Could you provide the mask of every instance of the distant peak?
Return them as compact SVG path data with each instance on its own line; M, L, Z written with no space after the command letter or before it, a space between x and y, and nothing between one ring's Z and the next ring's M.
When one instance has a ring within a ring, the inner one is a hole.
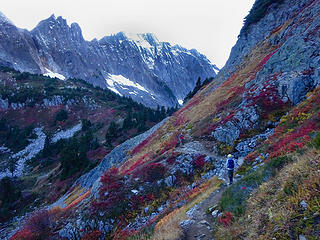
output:
M49 19L53 19L56 20L55 14L52 14L49 18Z
M67 23L66 19L65 19L61 16L56 17L55 14L52 14L50 17L39 22L37 26L32 30L34 30L39 29L37 30L44 28L42 27L46 28L50 27L52 29L56 26L62 26L64 28L68 28L70 27Z

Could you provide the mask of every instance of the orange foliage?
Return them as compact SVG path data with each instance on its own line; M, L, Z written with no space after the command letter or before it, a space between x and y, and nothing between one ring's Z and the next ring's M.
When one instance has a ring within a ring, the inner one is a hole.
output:
M167 215L161 219L160 220L156 225L154 231L158 231L156 230L158 229L163 225L169 221L169 219L170 219L178 213L180 209L178 208L177 208L171 212Z
M76 199L67 206L64 208L62 209L64 210L68 210L68 209L72 208L80 203L86 198L91 195L91 189L89 190Z

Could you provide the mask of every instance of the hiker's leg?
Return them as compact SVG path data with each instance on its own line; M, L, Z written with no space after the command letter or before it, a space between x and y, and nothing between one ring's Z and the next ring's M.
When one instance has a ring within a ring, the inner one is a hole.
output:
M232 182L232 176L231 173L232 175L232 170L229 170L228 168L228 172L229 184L233 183Z
M234 170L230 170L230 182L232 185L233 181L233 174Z

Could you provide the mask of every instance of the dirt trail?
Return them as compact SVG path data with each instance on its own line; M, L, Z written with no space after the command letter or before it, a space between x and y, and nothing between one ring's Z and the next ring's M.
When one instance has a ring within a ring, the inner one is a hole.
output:
M206 199L200 203L196 205L193 211L191 220L195 221L191 225L187 226L184 230L184 237L181 239L188 240L211 240L213 239L212 232L212 223L214 220L213 216L211 214L207 214L206 212L208 208L215 206L218 202L222 194L226 187L226 185L224 185L219 189L214 192Z
M184 236L179 240L214 240L212 233L212 223L217 220L210 214L207 214L207 209L216 206L221 197L222 193L227 189L227 173L225 164L226 158L218 155L215 149L214 143L210 141L192 141L191 136L186 143L176 149L176 151L186 154L203 154L211 157L214 161L216 168L215 176L217 176L225 182L219 189L211 193L209 197L198 204L188 211L187 214L189 218L188 223L183 228ZM236 169L243 163L243 158L238 158L236 161ZM235 175L234 182L237 182L240 178Z
M213 192L209 197L198 204L188 211L189 221L190 219L190 224L183 227L184 235L181 240L213 240L212 231L212 222L214 221L214 217L210 214L207 214L207 209L216 205L221 197L222 194L227 187L224 183L221 188ZM224 167L225 162L225 158L217 155L214 150L214 147L210 141L192 141L192 137L186 136L187 141L181 146L176 149L176 151L186 154L203 154L209 156L213 158L217 168L219 168L217 175L226 182L226 170Z

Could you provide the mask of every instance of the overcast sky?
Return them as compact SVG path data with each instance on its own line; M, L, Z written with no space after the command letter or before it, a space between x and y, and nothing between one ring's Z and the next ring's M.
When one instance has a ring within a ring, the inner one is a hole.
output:
M91 40L94 38L100 39L104 36L114 34L121 31L136 33L152 32L157 36L160 41L167 41L174 44L177 43L189 49L194 48L208 57L212 63L216 64L220 69L224 65L230 53L232 46L236 43L237 37L243 24L243 19L248 13L255 0L136 0L78 0L74 1L68 0L2 0L0 7L0 11L8 17L18 27L30 30L34 28L40 20L47 18L53 13L57 16L61 16L67 20L68 24L76 22L81 26L85 40Z

